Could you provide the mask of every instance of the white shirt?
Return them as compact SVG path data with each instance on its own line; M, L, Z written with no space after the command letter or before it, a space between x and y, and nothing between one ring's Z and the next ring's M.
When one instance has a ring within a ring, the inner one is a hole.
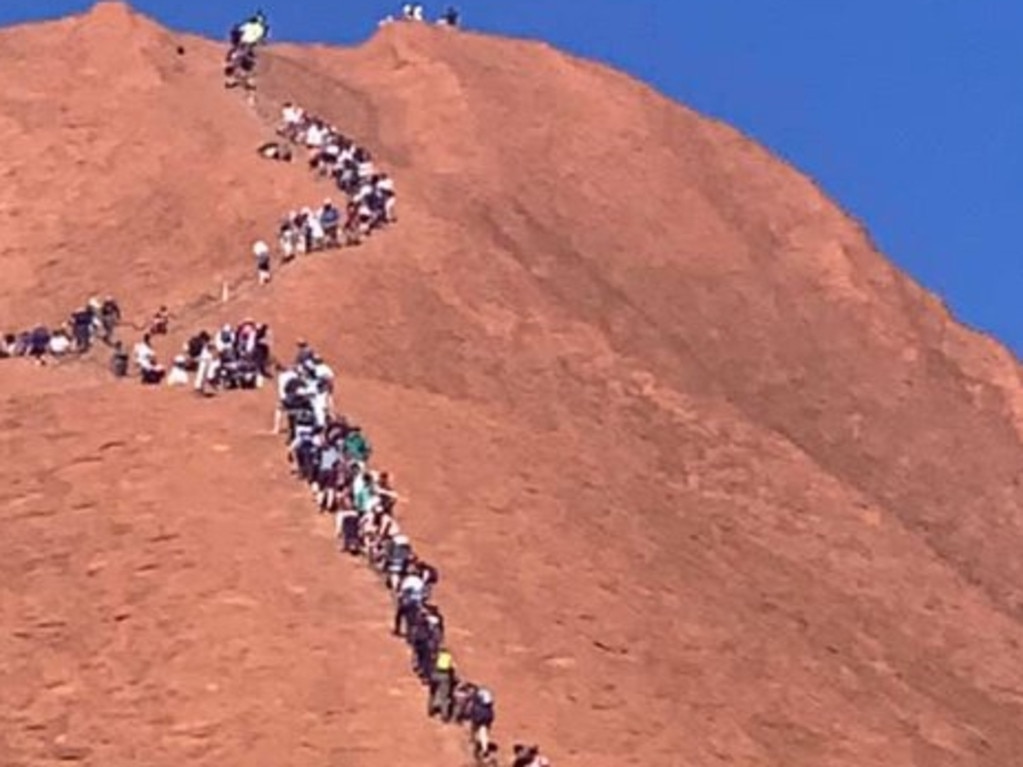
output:
M314 369L314 375L317 379L329 382L332 382L336 379L333 371L328 364L324 362L319 362Z
M268 256L270 253L270 248L264 241L260 240L255 243L253 247L253 254L258 258Z
M322 145L326 137L327 133L326 129L314 124L308 128L306 139L306 145L311 148L317 148Z
M134 347L134 357L137 365L142 368L149 368L155 363L155 353L151 346L140 340Z
M325 233L321 222L318 215L314 215L309 218L308 222L309 230L313 239L317 240L324 238Z
M422 598L425 588L425 584L420 576L413 574L409 574L401 582L399 592L405 597Z
M65 336L57 334L51 337L49 344L49 349L52 354L59 356L67 353L71 347L70 339Z

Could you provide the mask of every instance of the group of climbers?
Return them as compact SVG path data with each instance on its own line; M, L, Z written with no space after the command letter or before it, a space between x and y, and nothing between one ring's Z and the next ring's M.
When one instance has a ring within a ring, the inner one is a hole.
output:
M375 570L390 593L395 607L393 633L404 638L409 645L412 669L427 689L427 714L444 722L464 724L470 728L477 758L492 762L498 748L489 736L495 720L494 698L491 690L460 677L446 641L443 615L434 598L440 572L417 555L407 534L403 533L397 517L398 498L388 473L369 468L372 448L361 428L334 409L334 373L308 345L301 341L293 364L278 374L278 407L275 414L274 432L286 426L287 456L295 474L310 486L321 513L333 514L339 550L363 558Z
M377 169L370 152L345 135L326 120L311 114L289 101L282 106L278 135L307 150L309 168L319 176L331 178L339 191L349 199L348 218L355 233L361 236L396 220L395 212L396 198L394 184L389 175Z
M405 3L402 7L400 15L396 19L394 15L390 15L386 17L381 21L381 25L394 22L395 20L425 22L425 15L424 6L419 3ZM456 7L452 6L448 6L444 12L437 18L436 24L456 28L460 26L460 13Z
M89 351L98 339L109 345L114 344L116 331L122 319L120 305L111 295L102 300L96 297L90 299L83 307L72 312L63 325L57 327L41 324L21 332L4 334L0 340L0 358L29 357L42 364L48 356L58 358L74 353L80 354Z
M286 143L270 142L259 148L261 155L283 158L285 149L290 162L292 145L306 149L309 168L320 177L330 178L347 200L343 207L327 197L319 207L308 206L288 212L279 223L276 234L280 262L285 265L297 256L321 250L359 244L374 231L396 220L396 196L393 178L378 170L369 151L361 147L323 119L288 101L282 107L277 134ZM262 239L254 243L252 250L259 284L269 283L272 275L272 248ZM275 148L269 154L266 147Z
M225 58L224 71L226 88L240 87L250 92L255 90L256 51L258 46L264 43L268 37L270 29L266 15L260 9L252 17L232 27L229 34L230 46Z
M399 524L397 509L400 500L388 472L371 469L372 446L363 430L335 408L335 372L306 342L300 342L291 366L276 368L278 401L273 432L286 431L287 455L296 475L310 486L321 513L332 515L339 549L354 557L363 557L389 591L394 604L393 632L408 644L412 669L426 689L427 716L469 727L477 762L496 764L498 747L490 737L495 721L495 703L492 691L463 677L446 639L444 618L435 598L440 576L438 569L422 559ZM168 331L170 313L161 306L132 352L142 383L192 386L203 395L214 389L256 388L275 373L268 327L247 319L235 326L225 325L213 334L202 330L188 340L168 372L159 364L151 339ZM310 167L334 178L339 188L352 198L347 219L350 223L355 204L355 220L372 228L393 219L393 186L385 175L375 172L370 156L329 126L288 104L282 135L310 149ZM291 212L278 230L283 259L341 242L341 231L348 228L338 209L327 199L319 209ZM105 303L94 300L70 318L67 335L70 348L84 353L97 337L114 346L112 368L117 376L127 376L131 359L114 332L121 320L120 306L110 297ZM268 33L265 18L259 13L232 33L232 46L254 48ZM536 746L514 744L510 767L550 767ZM269 246L257 242L257 265L269 280ZM28 349L21 336L7 336L2 347ZM323 138L310 144L308 134L314 120ZM361 214L364 204L372 214L367 220ZM384 201L364 199L378 194Z

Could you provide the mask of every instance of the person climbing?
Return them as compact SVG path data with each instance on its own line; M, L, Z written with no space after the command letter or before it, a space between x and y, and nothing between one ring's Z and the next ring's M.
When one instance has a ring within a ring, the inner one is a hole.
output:
M409 630L409 643L412 648L412 666L415 673L424 684L429 684L435 656L432 648L429 627L424 620L416 620Z
M268 141L260 145L256 150L259 155L265 159L286 162L291 162L293 158L292 148L289 145L278 141Z
M343 453L347 459L362 462L368 461L372 452L372 448L368 440L363 433L360 426L356 424L352 424L346 437L343 444Z
M123 378L128 375L129 361L129 356L127 352L124 348L122 342L117 341L114 346L114 350L110 362L110 369L112 374L118 378Z
M100 307L99 316L102 340L109 345L113 343L113 337L117 327L120 324L122 317L121 309L117 301L111 296L107 296Z
M458 10L455 6L448 6L445 11L438 20L438 24L454 28L458 28L460 24L460 14Z
M403 578L398 589L393 632L395 636L403 636L403 627L408 627L412 625L418 612L421 608L423 603L423 594L424 584L418 574L410 573ZM398 536L399 539L405 536Z
M264 285L270 282L271 276L271 252L269 247L264 241L260 240L253 245L253 254L255 258L259 284Z
M148 331L151 336L156 335L166 335L169 330L170 314L167 306L161 305L151 318Z
M408 567L413 555L411 543L408 537L402 533L385 539L384 558L384 567L388 587L393 592L400 593L402 585L408 573L416 576L420 592L425 592L425 585L418 573L409 573ZM425 598L425 593L420 594Z
M341 214L338 208L334 206L332 200L328 198L324 202L318 216L324 236L324 243L326 247L338 247L340 244L339 232L341 223Z
M50 336L48 350L51 355L55 357L61 357L69 353L72 348L72 343L66 331L62 328L54 329Z
M452 721L454 711L454 702L453 695L457 680L456 671L452 655L448 649L442 647L437 654L429 681L429 691L428 714L430 718L439 715L445 723Z
M95 314L91 306L88 305L82 309L75 311L71 316L70 322L76 351L80 353L86 353L91 347L93 333Z
M538 745L526 745L518 743L513 746L513 758L512 767L550 767L550 762L541 753Z
M211 342L205 342L201 348L198 356L194 384L195 391L204 397L209 394L207 386L215 381L217 377L219 364L218 355L215 345Z
M495 720L494 699L493 695L487 687L479 686L469 705L469 719L474 747L474 754L479 760L490 756L492 749L490 734Z
M263 43L268 37L270 28L266 16L262 10L258 10L255 14L245 21L235 25L232 29L230 35L230 41L233 48L243 47L252 48Z

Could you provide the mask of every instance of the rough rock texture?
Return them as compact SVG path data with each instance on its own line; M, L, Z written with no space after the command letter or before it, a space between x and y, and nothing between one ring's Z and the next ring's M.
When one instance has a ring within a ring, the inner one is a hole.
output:
M118 4L102 3L86 16L0 32L0 137L6 150L0 194L0 319L12 327L55 319L94 291L121 295L134 320L169 302L183 331L248 314L269 320L283 346L304 335L338 364L342 405L364 422L407 495L406 524L443 573L442 596L460 666L498 689L499 736L539 739L559 764L814 767L1012 767L1023 752L1023 487L1023 391L1018 363L1000 346L959 326L938 302L876 253L863 231L809 181L730 128L701 117L620 74L540 45L397 24L355 50L276 46L265 56L259 114L220 86L220 46L166 31ZM387 600L363 571L333 554L326 520L317 519L270 436L271 393L198 402L185 393L114 384L90 360L41 369L13 362L0 366L0 466L0 764L181 764L457 764L465 760L459 736L427 722L400 643L386 641ZM267 117L285 97L326 115L376 152L398 181L400 224L359 250L301 260L263 291L254 287L248 245L291 206L317 203L329 191L302 171L259 160L252 149L269 135ZM226 307L213 300L225 279L235 288Z

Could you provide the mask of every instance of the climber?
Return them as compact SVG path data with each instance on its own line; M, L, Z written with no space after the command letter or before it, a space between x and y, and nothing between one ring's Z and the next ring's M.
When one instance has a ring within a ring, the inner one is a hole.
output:
M550 767L550 763L548 759L542 755L538 746L534 745L515 744L513 748L514 757L512 767Z
M75 351L82 353L87 352L91 346L95 316L94 309L88 305L86 307L73 313L70 320L73 338L75 343Z
M252 48L243 46L232 49L227 55L224 68L225 82L225 88L231 89L241 86L247 90L255 90L254 76L256 64L255 54Z
M318 216L323 231L326 247L337 247L340 245L339 234L339 230L341 222L341 214L337 207L333 205L332 200L328 198L324 202Z
M119 340L114 344L114 350L110 362L110 369L112 374L118 378L123 378L127 376L129 364L129 354L124 350L123 345Z
M270 281L271 277L271 254L269 246L263 241L259 240L254 245L252 250L255 257L259 284L264 285Z
M455 6L448 6L445 11L438 20L439 25L455 28L459 27L460 23L460 14L458 10Z
M150 338L147 333L136 345L134 349L134 356L136 364L139 369L141 383L148 385L154 385L162 382L165 374L163 367L158 364L155 352L150 344Z
M234 26L231 31L230 41L233 48L246 47L251 48L264 42L268 38L270 28L265 15L262 10L258 10L254 15L245 21Z
M418 572L424 583L424 596L427 601L431 599L434 587L439 583L439 573L437 569L424 561L419 561L417 565Z
M360 554L362 549L359 534L359 515L347 506L337 511L337 526L336 530L337 536L341 542L341 549L345 552L355 555Z
M485 758L491 755L492 745L490 741L490 732L493 726L495 718L493 695L488 688L480 686L476 691L474 696L469 704L469 719L473 737L474 751L477 758Z
M168 386L189 386L188 357L184 354L178 354L173 359L171 368L167 375L166 382Z
M56 329L50 334L48 350L52 356L59 357L63 356L70 352L72 348L72 343L65 330L61 329Z
M332 510L335 504L335 497L339 481L341 454L337 446L328 442L320 452L315 487L318 497L320 512L326 512Z
M372 449L368 440L363 433L360 426L355 423L349 426L349 431L345 438L343 445L343 453L348 460L364 462L368 461L372 453Z
M265 159L275 160L285 162L290 162L293 160L291 147L284 143L276 141L270 141L261 145L257 149L257 153Z
M423 603L424 597L424 583L417 573L410 573L402 579L398 588L397 599L397 605L394 622L393 632L395 636L403 636L402 627L412 625ZM404 545L408 546L408 540L404 535L394 538L395 543L404 538ZM391 567L391 561L389 558L388 565L389 572Z
M102 340L108 344L112 343L115 330L122 318L121 310L116 300L111 296L107 296L100 308L99 315Z
M429 680L429 691L428 716L432 717L439 714L444 722L451 722L453 715L453 695L457 680L456 671L451 653L445 648L441 648L437 654Z
M170 316L168 308L162 305L154 314L150 321L149 330L149 335L167 335L169 328Z
M219 361L216 348L212 342L206 342L202 346L197 357L197 364L194 384L194 388L197 393L203 396L208 395L207 385L216 381L219 371Z

